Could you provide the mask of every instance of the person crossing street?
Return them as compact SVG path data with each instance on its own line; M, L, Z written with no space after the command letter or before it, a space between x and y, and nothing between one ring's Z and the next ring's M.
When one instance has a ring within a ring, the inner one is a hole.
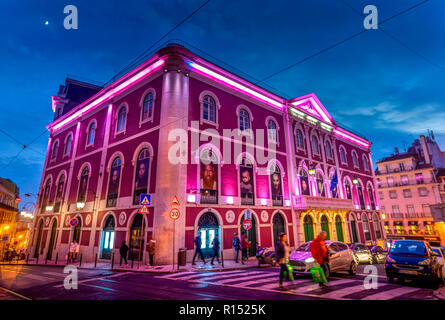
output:
M212 242L213 252L213 256L211 261L211 265L213 265L213 264L215 257L220 265L219 255L220 245L220 243L218 238L218 234L216 234L215 237Z
M280 233L279 238L279 240L276 245L277 249L276 252L276 256L279 266L280 264L280 269L279 282L280 290L285 290L284 285L283 287L283 282L286 273L289 273L288 264L290 252L290 249L287 243L287 235L283 233ZM290 278L290 275L287 276Z
M326 245L325 242L327 235L326 231L321 231L317 237L312 241L311 246L311 252L314 259L321 267L326 275L327 272L328 265L329 259L328 250ZM319 286L322 287L327 287L326 283L320 282L319 281Z
M201 249L202 242L200 234L198 233L199 234L195 237L194 241L195 247L196 245L194 256L192 261L192 265L195 265L195 259L198 255L200 257L197 257L202 259L205 264L206 262L204 256Z
M240 248L240 240L238 236L238 233L235 232L234 235L234 237L232 241L232 245L234 250L235 262L236 263L238 263L238 260Z

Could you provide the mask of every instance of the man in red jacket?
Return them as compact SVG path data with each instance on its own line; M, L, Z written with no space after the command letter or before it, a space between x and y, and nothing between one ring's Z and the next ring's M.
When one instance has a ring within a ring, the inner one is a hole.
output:
M315 261L316 262L322 267L326 275L327 268L327 264L329 259L328 252L325 242L327 235L326 231L321 231L317 237L312 241L311 246L311 252L313 257ZM319 285L322 287L326 286L325 284L320 282Z

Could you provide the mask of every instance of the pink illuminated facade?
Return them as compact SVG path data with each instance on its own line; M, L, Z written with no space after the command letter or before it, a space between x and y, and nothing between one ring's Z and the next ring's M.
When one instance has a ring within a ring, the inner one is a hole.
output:
M172 263L173 248L186 248L188 261L192 259L193 239L199 232L202 236L204 253L209 253L211 240L218 233L225 258L232 258L232 240L234 232L241 233L244 218L252 218L252 228L248 233L254 255L255 246L272 246L280 232L287 232L292 248L312 238L321 230L327 231L330 239L383 245L385 236L375 189L373 167L369 141L338 126L314 94L287 100L249 82L205 60L179 45L168 45L141 65L104 88L69 80L53 98L54 121L47 126L50 134L30 247L32 256L39 259L65 257L70 242L77 238L84 261L92 261L97 253L101 260L108 261L124 239L130 247L131 255L137 260L142 247L141 257L146 261L146 245L152 236L157 242L155 264ZM138 215L139 197L142 192L151 194L150 214ZM170 202L175 195L179 200L180 218L174 222L169 218ZM80 224L73 228L69 223L72 218L77 218Z

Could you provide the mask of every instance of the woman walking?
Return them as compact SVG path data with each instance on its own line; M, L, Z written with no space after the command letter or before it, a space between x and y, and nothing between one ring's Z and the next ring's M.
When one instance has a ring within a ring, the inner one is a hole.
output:
M289 272L287 264L288 264L289 258L290 249L287 243L287 235L283 233L280 233L279 238L279 240L276 246L277 248L276 255L278 262L280 266L280 273L279 280L280 290L285 290L284 286L283 285L283 281L285 276L285 272L287 273Z

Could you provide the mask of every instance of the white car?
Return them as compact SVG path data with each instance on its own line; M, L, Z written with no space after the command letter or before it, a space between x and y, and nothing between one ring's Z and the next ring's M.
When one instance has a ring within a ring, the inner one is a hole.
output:
M436 258L437 258L437 260L442 267L441 268L441 275L443 282L445 279L445 252L443 248L439 247L431 247L433 251L439 254Z
M328 270L326 276L327 278L331 272L344 271L348 271L351 275L355 275L357 271L357 262L355 261L353 252L345 243L337 241L331 241L327 240L325 243L328 249L329 255ZM293 268L294 273L310 273L310 269L314 266L315 261L311 253L310 246L312 242L306 242L295 250L291 252L289 259L289 263Z

